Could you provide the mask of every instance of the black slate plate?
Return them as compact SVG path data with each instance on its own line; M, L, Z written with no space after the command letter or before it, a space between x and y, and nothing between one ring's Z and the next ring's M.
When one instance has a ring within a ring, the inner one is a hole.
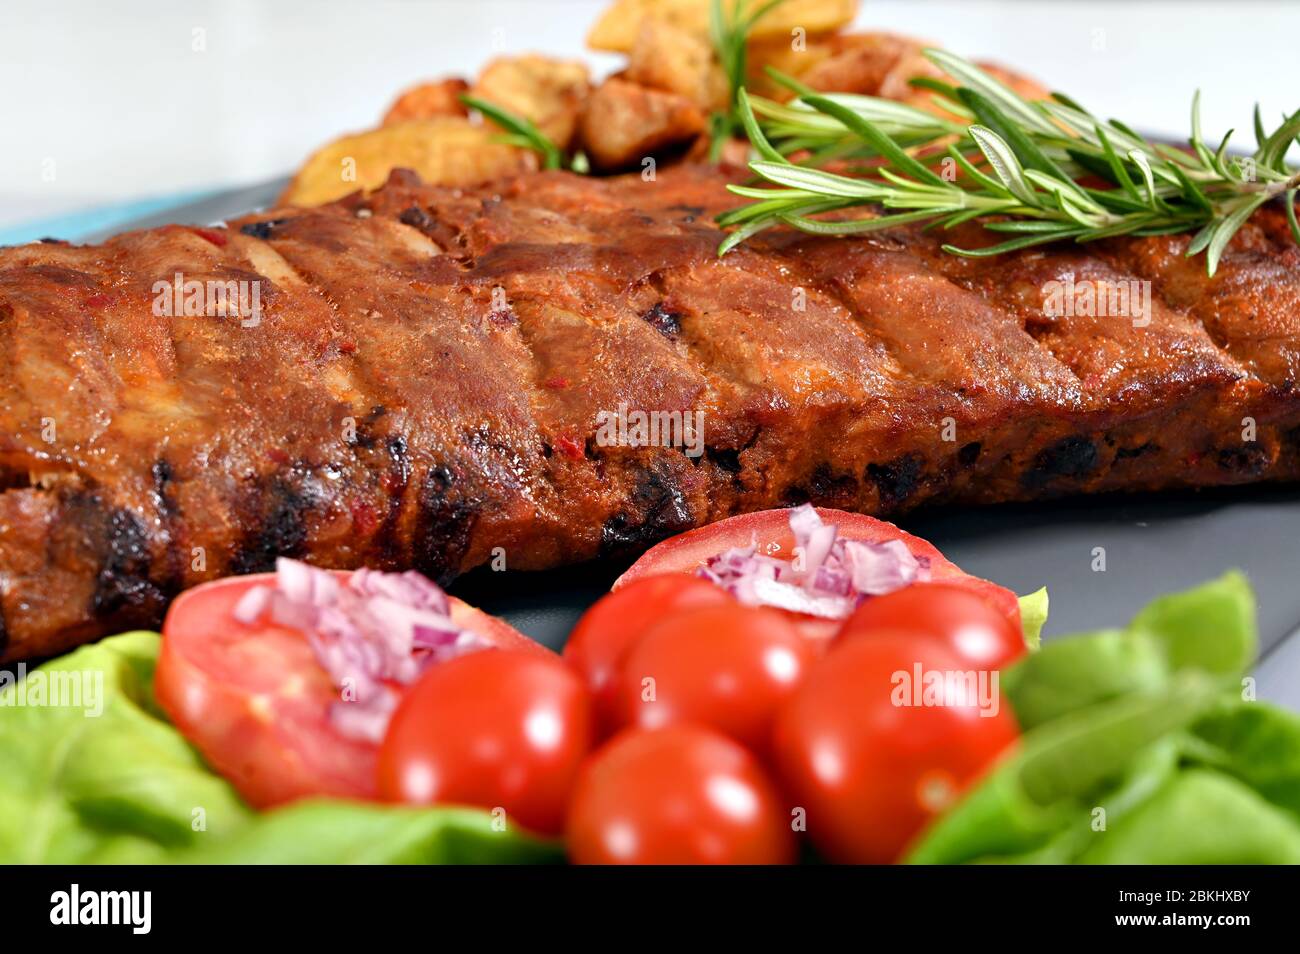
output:
M1244 487L1222 490L1161 495L1081 498L1045 503L922 513L901 521L904 528L930 540L962 568L1024 593L1047 585L1052 607L1045 637L1122 623L1154 596L1196 584L1235 566L1247 572L1259 596L1262 656L1257 672L1259 695L1300 709L1300 592L1300 489ZM605 591L627 564L605 561L538 573L475 571L455 583L453 592L506 619L528 634L558 649L580 612ZM273 204L288 180L276 180L167 210L129 224L132 229L174 222L208 224ZM1095 547L1105 549L1105 572L1093 571ZM107 236L96 233L66 238L92 242Z

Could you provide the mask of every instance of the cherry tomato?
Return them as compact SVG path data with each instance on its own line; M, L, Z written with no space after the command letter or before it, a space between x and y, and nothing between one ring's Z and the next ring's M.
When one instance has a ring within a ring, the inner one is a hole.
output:
M732 547L747 547L757 541L759 552L784 559L791 559L794 541L789 525L789 510L773 509L729 518L675 536L654 546L614 583L615 591L647 575L670 573L692 573L710 558ZM890 523L859 514L818 507L817 512L825 522L834 523L843 538L877 543L901 539L913 555L928 562L932 580L950 583L969 589L987 600L1020 631L1019 600L1013 592L986 580L969 575L948 560L931 543L903 531Z
M377 745L338 734L328 714L340 697L301 631L268 623L246 625L233 618L234 607L251 587L275 584L275 573L226 578L188 590L173 602L162 627L163 637L154 686L157 699L174 724L213 767L252 805L260 809L311 796L374 798ZM554 654L501 621L451 597L451 618L499 648L516 648L554 659Z
M782 780L795 805L806 809L807 831L820 851L830 860L851 863L886 863L896 861L908 843L1017 737L1018 731L1009 706L994 692L981 702L979 675L929 699L924 694L927 678L966 671L968 664L942 643L905 634L880 633L874 638L855 639L835 648L816 664L794 697L778 712L774 733L775 760ZM995 687L994 673L985 673L984 689Z
M845 623L837 638L837 642L866 638L881 630L905 630L933 637L946 644L973 668L1001 669L1025 653L1026 649L1020 628L969 589L947 583L918 583L864 602Z
M700 607L736 605L734 600L724 590L712 583L692 576L674 574L647 577L603 597L584 614L572 632L563 650L563 658L582 675L596 700L598 722L604 735L614 731L619 721L615 699L615 677L620 663L629 649L651 627L676 611Z
M381 797L416 804L452 803L502 809L523 827L546 834L558 833L563 825L564 810L580 764L592 741L591 700L580 679L560 661L522 652L488 650L453 659L429 669L404 697L393 717L379 753L377 779Z
M654 728L683 723L696 723L716 729L761 755L766 753L774 715L778 705L791 696L819 654L815 648L786 617L770 610L735 604L673 613L649 629L625 657L619 671L617 698L623 724Z
M749 752L726 737L697 726L680 725L658 730L631 729L615 737L594 755L583 768L568 811L566 835L570 860L580 864L773 864L792 862L796 850L791 822L772 783Z

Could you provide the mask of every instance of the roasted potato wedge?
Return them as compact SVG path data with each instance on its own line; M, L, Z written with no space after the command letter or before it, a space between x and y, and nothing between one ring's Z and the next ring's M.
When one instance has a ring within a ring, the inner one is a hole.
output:
M833 52L828 35L808 36L796 47L789 37L776 37L764 40L750 41L747 46L747 90L771 98L784 100L790 98L790 92L772 80L766 73L766 67L771 66L783 73L799 78L819 63L831 56Z
M648 19L659 20L701 37L709 37L710 0L617 0L604 13L588 33L587 45L596 50L627 53L633 49L643 22ZM852 21L857 14L858 0L787 0L761 18L750 33L750 39L759 40L780 36L789 37L793 29L801 28L810 35L839 29ZM723 0L733 8L738 0Z
M689 99L706 112L726 109L729 89L725 74L717 60L711 43L705 38L661 20L647 19L642 23L631 51L625 75L630 80L641 85L674 92Z
M817 90L867 94L900 100L909 99L916 91L907 84L910 78L920 76L939 78L944 74L922 56L922 50L930 44L921 40L885 33L842 34L831 38L826 45L828 54L799 74L800 80Z
M283 205L312 206L323 204L361 189L371 190L385 183L391 170L405 167L416 172L425 183L443 185L468 185L506 175L535 170L539 164L535 153L496 142L497 130L472 123L466 118L443 117L397 123L367 132L342 137L317 151L302 167L280 200Z
M777 63L777 67L795 75L804 83L818 90L867 94L907 102L920 108L935 109L930 92L910 86L910 80L920 77L950 79L924 56L923 49L938 45L923 40L886 33L835 34L818 44L818 54L806 68L789 69ZM1033 81L990 64L981 63L982 67L1027 98L1041 98L1047 95L1047 90Z
M458 97L470 89L466 81L457 77L417 85L403 92L388 110L381 124L386 126L410 120L419 120L447 116L468 117L468 111Z
M570 145L577 127L579 114L590 91L588 68L580 62L559 60L537 55L493 59L480 73L470 93L521 117L531 120L548 139L564 151Z
M705 115L694 102L678 94L646 87L618 78L610 78L594 91L589 98L580 120L579 141L595 168L602 171L615 171L635 166L644 158L671 148L688 144L706 129Z

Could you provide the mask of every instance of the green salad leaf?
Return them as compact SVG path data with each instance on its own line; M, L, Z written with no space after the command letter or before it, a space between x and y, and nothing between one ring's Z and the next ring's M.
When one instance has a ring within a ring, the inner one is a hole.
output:
M1158 689L1168 680L1168 670L1163 653L1151 639L1116 630L1106 630L1051 642L1037 653L1027 655L1002 674L1001 687L1012 704L1022 729L1031 729L1066 713L1131 692Z
M1239 678L1254 661L1259 646L1255 620L1255 598L1247 580L1241 572L1231 571L1217 579L1182 593L1172 594L1157 598L1137 615L1128 628L1130 633L1147 635L1161 647L1171 672L1192 668Z
M1048 588L1042 587L1034 592L1018 598L1024 639L1027 646L1031 649L1037 650L1041 643L1041 633L1048 617L1049 605Z
M82 707L54 707L26 698L32 686L13 685L0 693L0 861L12 863L142 863L162 860L168 853L199 844L201 834L217 837L246 825L252 815L225 781L210 771L156 707L151 688L159 636L136 631L108 639L53 660L28 675L28 680L63 678L86 686Z
M1189 726L1216 698L1217 688L1202 677L1192 677L1161 691L1134 694L1076 711L1025 734L1021 747L998 765L960 804L939 819L908 855L912 863L950 863L977 860L1020 860L1013 857L1049 847L1059 853L1062 839L1068 847L1089 832L1095 809L1107 809L1107 792L1124 792L1137 776L1161 771L1160 759L1153 754L1149 763L1135 760L1135 755L1159 743L1169 732Z
M9 685L0 691L0 863L160 863L187 862L274 863L475 863L560 861L560 846L508 828L500 831L489 814L469 809L422 809L327 800L308 802L260 814L250 810L224 780L210 770L159 710L151 689L160 640L156 633L134 632L102 640L48 663L28 675L29 686ZM37 686L53 686L59 679L82 690L81 705L59 708L32 694Z
M1002 686L1025 732L1020 744L914 843L906 859L913 863L1011 862L1088 863L1300 863L1300 717L1267 704L1243 700L1241 679L1253 660L1257 644L1253 595L1243 575L1233 572L1201 586L1155 600L1123 630L1105 630L1054 640L1004 673Z
M422 809L329 799L304 802L264 814L228 839L219 839L191 853L180 855L172 860L205 864L496 864L549 863L563 861L563 848L557 843L494 828L494 819L486 812L465 808Z
M1273 803L1300 818L1300 714L1271 705L1234 700L1220 706L1201 719L1194 728L1196 739L1206 745L1197 752L1204 762L1242 781Z
M1189 865L1194 864L1300 864L1300 825L1245 784L1223 774L1194 768L1180 772L1129 813L1115 820L1103 838L1095 838L1074 860L1080 863Z

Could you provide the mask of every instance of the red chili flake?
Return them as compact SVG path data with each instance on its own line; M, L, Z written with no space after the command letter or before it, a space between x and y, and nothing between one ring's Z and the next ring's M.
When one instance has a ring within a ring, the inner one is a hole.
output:
M349 339L344 339L338 343L338 351L343 354L351 354L356 352L357 346L355 342Z
M380 524L376 510L367 502L360 500L354 500L350 506L354 530L359 534L365 536L373 532Z
M85 306L92 308L100 308L108 306L114 302L113 296L101 293L93 295L85 300Z
M585 453L583 444L573 438L567 437L561 437L556 440L554 447L559 451L561 455L567 458L576 460L585 458Z
M569 385L569 380L561 376L555 376L547 379L544 383L544 386L550 389L558 390L567 388Z
M195 234L216 246L223 247L227 245L228 239L224 231L202 228L193 228L192 230Z
M277 464L286 465L290 463L291 457L283 450L279 448L272 448L267 451L268 457Z

